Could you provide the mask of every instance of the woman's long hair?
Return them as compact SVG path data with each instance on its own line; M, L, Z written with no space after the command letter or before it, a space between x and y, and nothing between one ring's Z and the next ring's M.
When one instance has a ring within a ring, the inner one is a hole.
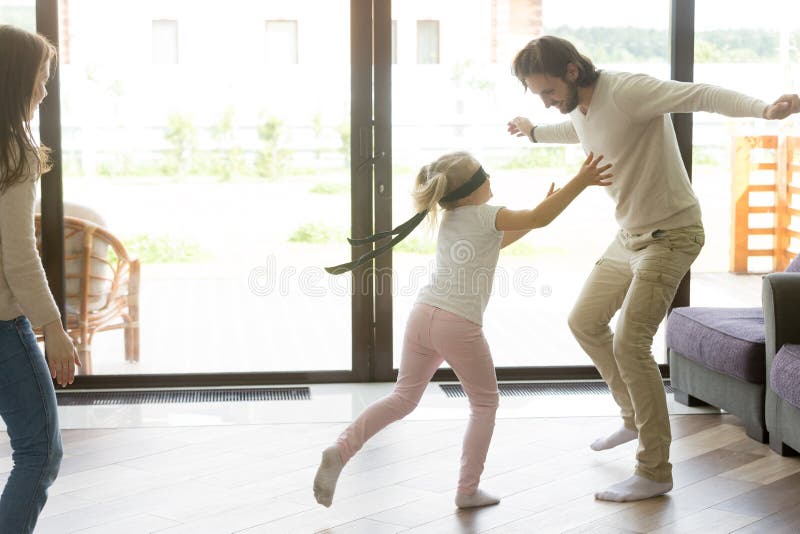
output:
M43 37L9 25L0 25L0 79L4 81L0 85L0 193L4 193L11 185L36 177L50 170L49 149L38 145L31 131L29 117L34 87L39 73L45 62L50 62L51 69L55 66L56 48Z
M456 202L439 202L443 197L469 180L479 164L472 155L467 152L454 152L443 155L435 161L421 168L415 180L415 187L412 193L414 208L418 212L428 209L428 218L431 228L435 227L438 216L438 208L451 209Z

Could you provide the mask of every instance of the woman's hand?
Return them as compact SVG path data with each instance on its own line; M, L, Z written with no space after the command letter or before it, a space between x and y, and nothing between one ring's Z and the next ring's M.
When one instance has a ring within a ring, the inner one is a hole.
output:
M71 339L62 326L59 320L44 325L43 330L46 356L51 375L62 388L73 383L75 374L75 366L82 366L75 347Z
M614 175L607 172L612 166L610 163L605 165L599 166L603 156L601 155L595 158L593 152L590 152L580 169L575 178L584 186L590 186L594 185L601 186L609 186L612 182L606 181Z

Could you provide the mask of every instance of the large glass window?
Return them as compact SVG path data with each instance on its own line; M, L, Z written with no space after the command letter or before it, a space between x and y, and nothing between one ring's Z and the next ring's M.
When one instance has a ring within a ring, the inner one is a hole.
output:
M546 33L566 37L603 69L642 72L669 79L669 1L655 2L643 11L639 1L619 0L597 3L573 0L512 1L482 1L456 4L443 0L392 3L392 18L399 22L399 60L392 70L393 168L394 220L403 221L413 212L409 193L418 168L448 151L471 150L492 176L493 203L519 209L533 207L544 198L551 182L561 185L575 174L584 156L579 145L534 145L506 134L506 121L521 114L539 123L560 122L566 118L554 110L546 110L539 99L526 92L510 71L514 54L530 40ZM484 328L498 367L592 365L569 331L566 318L588 274L617 231L613 203L604 191L594 188L583 193L563 215L547 228L537 230L501 252L492 297L485 317ZM399 246L394 258L397 287L394 302L394 365L399 365L404 324L419 289L427 281L435 251L433 237L420 230ZM403 52L409 41L402 34L420 20L441 20L438 65L417 65L404 60L415 55ZM653 345L659 363L666 363L661 332Z
M800 135L797 119L774 121L746 118L730 118L708 113L694 114L693 185L702 205L707 239L703 250L693 266L691 299L693 305L718 306L761 306L761 275L778 267L777 256L786 248L774 232L785 230L786 224L796 231L800 229L798 218L782 218L776 183L781 181L780 170L774 168L781 158L778 153L787 137ZM768 0L759 4L758 9L744 0L705 0L696 3L695 80L728 88L770 102L785 93L795 93L800 83L800 7L792 0ZM762 257L747 252L758 249L775 251ZM795 241L788 244L793 252L800 250L800 245ZM776 149L766 146L776 142Z
M341 258L350 219L350 134L349 3L345 0L304 0L281 4L243 0L220 2L109 2L105 0L69 0L69 16L61 16L61 34L69 38L70 62L61 64L64 194L66 214L93 218L121 241L128 253L141 261L137 355L126 352L126 331L97 332L91 341L92 374L266 372L351 369L351 296L345 279L330 279L321 268ZM298 50L304 50L302 68L298 64ZM264 61L265 37L268 60Z

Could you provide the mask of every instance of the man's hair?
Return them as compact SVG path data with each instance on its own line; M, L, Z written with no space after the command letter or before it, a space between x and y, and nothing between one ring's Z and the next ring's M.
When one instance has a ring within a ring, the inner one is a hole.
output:
M530 41L523 49L518 52L513 62L513 72L526 89L525 77L537 74L542 74L565 79L569 62L577 67L579 73L575 83L582 88L592 85L598 78L599 72L590 59L579 53L572 43L562 38L547 35Z

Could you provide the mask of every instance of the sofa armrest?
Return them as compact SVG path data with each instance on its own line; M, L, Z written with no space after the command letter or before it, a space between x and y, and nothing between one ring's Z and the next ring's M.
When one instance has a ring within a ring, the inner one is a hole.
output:
M779 272L766 275L763 280L762 300L765 324L765 343L768 377L772 361L777 351L786 343L800 344L800 273Z

